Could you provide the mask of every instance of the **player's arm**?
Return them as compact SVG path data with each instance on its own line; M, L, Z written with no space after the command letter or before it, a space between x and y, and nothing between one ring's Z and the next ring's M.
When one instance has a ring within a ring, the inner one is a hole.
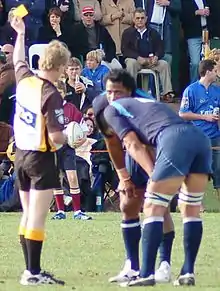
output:
M104 137L107 149L116 171L120 180L123 180L130 179L130 176L125 166L125 156L123 148L122 143L116 134L105 120L103 112L102 112L97 116L96 117L96 122Z
M125 146L127 151L134 160L146 171L149 176L152 174L154 166L153 156L151 152L147 149L145 144L142 143L138 137L129 121L129 118L120 114L117 110L117 109L112 106L108 106L105 111L104 114L107 123L111 124L111 125L113 129L117 134L120 140L122 140Z
M15 16L11 18L11 25L13 29L17 32L17 36L14 49L13 56L13 62L15 67L15 71L17 71L20 66L25 63L25 25L23 19L19 17Z
M137 135L134 131L130 131L123 137L123 141L126 148L126 149L132 158L146 171L149 177L151 176L153 171L154 165L154 155L153 151L149 148L146 148L146 144L145 146L139 139Z

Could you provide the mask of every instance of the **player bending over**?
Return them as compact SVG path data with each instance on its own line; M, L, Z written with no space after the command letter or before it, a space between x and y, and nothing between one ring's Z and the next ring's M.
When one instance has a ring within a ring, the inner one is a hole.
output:
M122 214L122 221L121 225L124 243L126 251L126 261L123 270L116 276L109 279L110 282L123 282L128 281L133 277L139 275L139 243L141 235L141 228L139 214L143 205L144 199L144 194L146 189L146 185L148 181L148 176L146 172L129 156L127 151L125 157L120 143L115 133L110 135L105 136L105 141L110 153L112 159L114 163L121 181L119 187L130 187L135 188L135 195L127 195L127 193L120 192L120 207ZM149 98L153 103L154 99L150 96L146 96L143 91L135 88L135 80L124 70L116 70L107 77L106 89L106 93L101 95L94 100L94 110L97 118L97 122L101 130L105 134L105 128L103 128L102 121L99 117L107 106L109 106L108 99L112 98L115 100L129 96L141 96L145 98ZM166 211L164 217L164 232L163 239L160 246L160 263L159 268L156 272L155 276L157 282L169 282L171 279L171 271L170 267L171 253L174 236L174 226L169 211ZM149 164L154 163L154 151L149 147L152 159Z
M45 223L47 215L53 195L53 188L59 187L59 180L56 162L55 151L62 145L66 143L67 137L62 132L64 128L63 101L59 93L53 84L61 76L70 57L70 53L66 47L62 43L55 41L49 43L44 53L39 60L39 77L35 76L29 69L25 60L25 26L23 20L17 17L13 17L11 21L11 25L17 33L17 37L15 46L13 59L17 83L16 98L16 109L14 121L14 130L16 146L15 170L18 184L20 197L23 210L19 231L20 239L26 265L26 269L22 274L20 282L23 285L56 284L64 285L64 282L56 279L53 275L42 271L40 262L43 243L45 236Z
M121 86L112 87L112 83L117 83L117 77L113 71L107 78L106 88L109 106L100 108L99 104L102 96L95 99L94 106L98 123L103 133L106 137L107 145L120 179L119 187L124 193L124 199L134 199L138 195L129 175L124 168L123 159L119 154L123 155L122 141L128 153L144 170L150 178L145 194L144 211L145 217L142 238L142 264L139 276L121 284L121 286L151 286L155 284L155 264L157 252L163 237L163 228L164 216L171 200L175 193L180 189L179 197L184 227L184 247L185 259L179 275L174 285L195 285L194 267L202 236L202 221L200 217L200 207L208 180L208 176L211 171L211 147L209 139L196 127L180 118L174 111L165 104L142 98L117 98L116 93L119 97L123 94ZM156 158L154 166L148 146L156 148ZM133 211L129 210L130 219L134 219L132 226L139 223L138 218L133 217ZM138 202L132 204L133 210ZM130 247L130 251L134 251L135 247ZM124 209L128 206L123 203ZM138 234L135 241L139 240Z

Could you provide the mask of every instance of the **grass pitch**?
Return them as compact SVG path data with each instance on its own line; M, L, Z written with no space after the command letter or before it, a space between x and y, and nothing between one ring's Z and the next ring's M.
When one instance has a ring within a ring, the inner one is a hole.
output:
M19 277L24 268L24 263L17 235L20 213L14 213L10 214L0 214L0 219L1 223L0 230L0 291L38 290L65 291L115 291L124 289L116 285L112 285L107 282L109 277L116 274L120 269L124 259L124 253L120 230L120 213L111 213L93 214L94 220L90 221L76 221L72 220L71 212L68 215L68 219L63 221L52 221L48 216L47 229L47 239L44 246L42 260L42 267L66 281L66 286L47 285L38 287L24 287L19 285ZM220 213L204 213L204 235L196 267L196 287L190 288L184 287L179 289L199 291L220 291ZM174 244L172 260L173 264L172 267L173 279L177 276L181 266L183 258L182 239L182 226L179 214L174 214L174 218L176 227L176 236ZM205 198L205 205L206 209L216 212L220 210L220 206L210 187ZM139 290L143 289L167 291L175 290L179 287L174 287L170 284L165 285L158 285L154 287L145 287L133 288L130 290Z

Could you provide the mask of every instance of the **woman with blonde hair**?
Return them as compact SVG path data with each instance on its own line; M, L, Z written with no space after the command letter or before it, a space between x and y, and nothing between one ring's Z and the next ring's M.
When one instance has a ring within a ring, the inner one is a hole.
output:
M101 64L104 54L103 56L103 51L99 49L91 51L86 55L86 67L83 69L81 74L85 77L92 81L94 85L95 85L97 89L105 90L104 78L105 76L109 71L109 70L106 65Z

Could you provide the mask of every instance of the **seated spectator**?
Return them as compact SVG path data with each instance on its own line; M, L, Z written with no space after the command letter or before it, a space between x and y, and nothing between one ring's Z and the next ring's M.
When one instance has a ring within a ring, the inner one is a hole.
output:
M81 76L82 69L82 65L78 58L71 58L66 70L66 73L68 77L66 81L67 92L65 98L66 102L70 102L76 106L76 108L82 112L84 109L91 105L94 98L99 94L100 90L96 89L92 81L91 81L85 77Z
M6 152L10 140L13 136L13 130L12 126L9 125L3 122L0 122L0 151L1 153ZM0 161L4 160L2 159L7 159L7 155L5 154L1 154L0 157Z
M81 75L87 78L93 82L96 86L96 87L102 91L106 90L105 89L104 79L105 75L109 72L109 70L106 66L101 64L102 60L102 55L100 52L100 50L93 50L88 53L86 57L86 66L82 71Z
M158 32L151 28L146 25L147 19L145 10L141 8L137 8L134 13L134 17L133 19L134 25L129 28L125 30L122 36L122 52L125 59L127 70L136 80L138 72L143 68L148 68L159 73L159 75L162 87L162 101L172 102L174 96L171 81L171 74L170 67L167 62L161 59L164 55L163 42Z
M88 128L88 133L87 131L86 137L81 145L82 146L77 147L76 150L76 155L82 158L87 161L87 162L90 166L90 168L92 164L91 163L90 157L91 155L90 151L92 147L92 146L97 140L91 137L93 134L95 130L95 124L93 120L92 119L87 117L88 118L84 118L84 122L85 122Z
M101 5L101 9L103 17L102 19L102 23L106 28L110 34L114 41L116 45L116 54L119 55L121 54L121 40L123 31L127 28L132 24L133 15L134 9L135 11L134 1L132 0L110 0L108 1L102 1Z
M49 23L39 29L37 41L39 43L48 43L53 40L56 39L66 44L71 52L72 54L72 44L73 40L71 38L71 31L68 26L65 26L62 20L62 12L59 7L54 7L49 10L48 19L49 19Z
M100 21L102 18L102 13L101 11L99 2L96 0L75 0L78 6L79 11L81 12L85 6L86 7L89 6L93 8L94 12L94 20L96 21Z
M10 98L15 92L15 85L16 87L15 76L14 67L12 63L7 63L7 58L5 53L1 51L0 52L0 121L7 122L5 123L10 123L12 116L13 106L13 102Z
M85 61L86 56L89 51L94 50L101 48L105 54L105 60L110 63L115 58L116 54L116 49L115 44L112 38L106 28L99 23L95 21L94 12L95 14L94 8L90 6L82 8L82 13L81 17L82 23L76 24L74 28L73 33L74 34L73 39L76 40L74 44L74 55L78 57L80 60L82 57Z
M63 14L63 20L66 25L72 25L74 22L79 21L80 21L80 11L77 2L77 0L53 0L51 1L47 1L49 2L46 7L46 12L48 15L49 10L54 7L59 7ZM47 21L46 17L45 16L44 22L46 25Z
M89 118L93 120L95 124L95 119L94 110L92 106L90 106L88 107L84 110L83 115L84 119L87 118ZM103 137L101 133L96 126L95 127L92 134L90 134L90 137L95 139L98 140L103 138Z
M12 58L13 59L14 46L10 44L4 44L1 49L1 51L5 53L6 54L6 58L7 64L12 64L13 62Z

